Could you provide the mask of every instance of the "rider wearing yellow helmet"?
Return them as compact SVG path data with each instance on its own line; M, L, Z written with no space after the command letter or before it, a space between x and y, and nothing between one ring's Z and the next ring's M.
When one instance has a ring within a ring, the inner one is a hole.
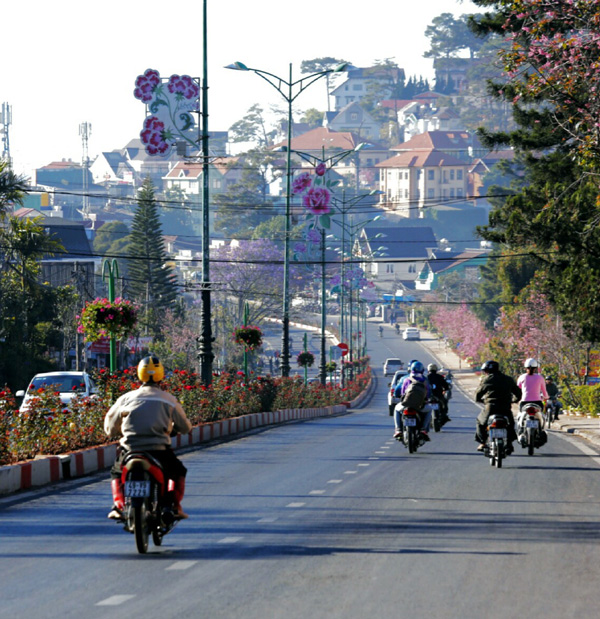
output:
M119 397L106 414L104 422L104 430L109 437L121 436L120 440L121 450L111 470L113 499L115 505L107 517L120 520L124 502L121 480L121 465L127 451L138 450L147 452L160 462L168 477L175 481L175 502L177 514L180 518L188 518L180 505L185 491L185 478L187 470L171 449L171 435L189 433L192 427L179 401L171 394L161 389L160 384L164 377L164 367L156 355L150 355L140 361L137 368L138 377L142 383L140 387Z

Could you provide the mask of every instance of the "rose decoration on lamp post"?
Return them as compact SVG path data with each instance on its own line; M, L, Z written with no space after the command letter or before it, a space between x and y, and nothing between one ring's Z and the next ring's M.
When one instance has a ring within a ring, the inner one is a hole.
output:
M311 352L307 351L302 351L297 356L297 363L299 367L310 367L314 364L315 356Z
M233 340L236 344L244 346L247 350L254 350L258 348L262 345L262 332L260 328L255 326L241 326L234 329L233 336Z
M128 337L135 329L137 321L137 307L130 301L118 297L112 302L107 298L97 298L93 301L87 302L78 318L78 332L83 334L86 341L94 342L104 337L111 337L119 340Z

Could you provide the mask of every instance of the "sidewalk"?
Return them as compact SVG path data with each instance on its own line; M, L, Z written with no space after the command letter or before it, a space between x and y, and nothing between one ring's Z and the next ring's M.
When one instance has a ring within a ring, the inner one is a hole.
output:
M474 400L476 391L480 378L473 370L466 366L455 353L445 346L443 342L438 340L436 336L424 330L421 330L421 344L426 347L438 362L439 367L445 370L451 370L454 377L454 382L470 399ZM582 437L596 446L600 447L600 419L562 414L559 420L552 424L551 431L559 431Z

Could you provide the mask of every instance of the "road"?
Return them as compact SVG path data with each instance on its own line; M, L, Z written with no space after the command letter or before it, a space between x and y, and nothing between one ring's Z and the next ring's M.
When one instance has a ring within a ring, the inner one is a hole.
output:
M386 404L386 382L379 368L386 357L431 359L418 343L405 343L389 330L381 340L373 327L371 356L379 379L376 395L366 407L343 416L286 425L186 453L182 457L189 471L185 507L191 516L145 556L137 555L133 537L105 518L111 501L107 474L39 492L0 499L0 615L17 619L83 617L87 619L132 617L352 618L537 618L596 617L600 599L597 577L600 555L598 516L600 501L600 457L583 454L574 440L552 433L547 445L532 458L519 449L499 471L474 449L473 428L478 408L459 392L451 402L451 422L415 455L391 439L393 430Z

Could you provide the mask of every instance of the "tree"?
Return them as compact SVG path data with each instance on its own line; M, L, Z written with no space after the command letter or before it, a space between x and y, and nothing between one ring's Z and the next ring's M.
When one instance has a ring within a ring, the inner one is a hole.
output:
M94 253L102 256L115 257L114 247L118 245L122 246L121 241L129 235L129 229L125 223L120 221L113 221L103 224L97 231L94 240Z
M235 143L242 142L251 142L257 144L259 148L270 145L274 136L274 132L267 129L263 108L258 104L254 104L249 109L245 117L235 122L229 129L230 140Z
M320 111L315 108L310 108L305 111L303 115L300 119L300 122L308 124L311 129L317 128L322 126L323 124L324 113Z
M477 31L506 35L511 43L508 49L499 49L505 70L505 82L491 83L490 88L498 97L511 102L517 129L505 132L480 131L480 139L491 148L511 146L522 155L523 168L519 186L490 188L493 208L488 225L480 229L484 238L505 244L516 252L529 254L542 278L544 289L570 331L589 341L600 341L600 326L595 317L600 311L600 249L598 176L600 171L597 128L592 120L598 101L595 91L600 55L595 26L600 21L600 0L564 2L556 0L510 1L475 0L477 5L497 8L496 13L487 13L472 21Z
M0 221L5 218L9 205L14 204L22 205L24 197L27 191L28 187L27 179L23 176L16 175L10 167L8 162L4 160L0 160Z
M348 62L343 60L330 57L323 57L314 59L302 61L300 70L302 74L311 74L330 70L341 64ZM332 74L328 73L325 77L327 105L327 111L331 111L329 93L331 92L332 80L336 78L340 74Z
M469 27L469 15L463 15L456 19L451 13L444 13L434 18L431 25L426 28L425 35L430 41L430 49L422 55L427 58L447 58L457 56L462 50L468 50L470 58L474 58L481 47L482 41Z
M259 324L266 316L281 314L283 271L283 252L272 241L264 240L240 241L239 244L222 246L211 254L211 277L215 282L219 282L219 294L221 301L234 307L235 323L241 326L244 316L244 306L248 302L250 312L248 319L250 324ZM234 299L234 306L229 302Z
M173 307L177 294L175 276L171 267L167 263L168 258L165 248L152 181L147 177L138 193L137 204L132 225L128 264L129 279L128 284L128 296L139 302L146 311L145 322L154 333L158 335L161 329L161 312Z

